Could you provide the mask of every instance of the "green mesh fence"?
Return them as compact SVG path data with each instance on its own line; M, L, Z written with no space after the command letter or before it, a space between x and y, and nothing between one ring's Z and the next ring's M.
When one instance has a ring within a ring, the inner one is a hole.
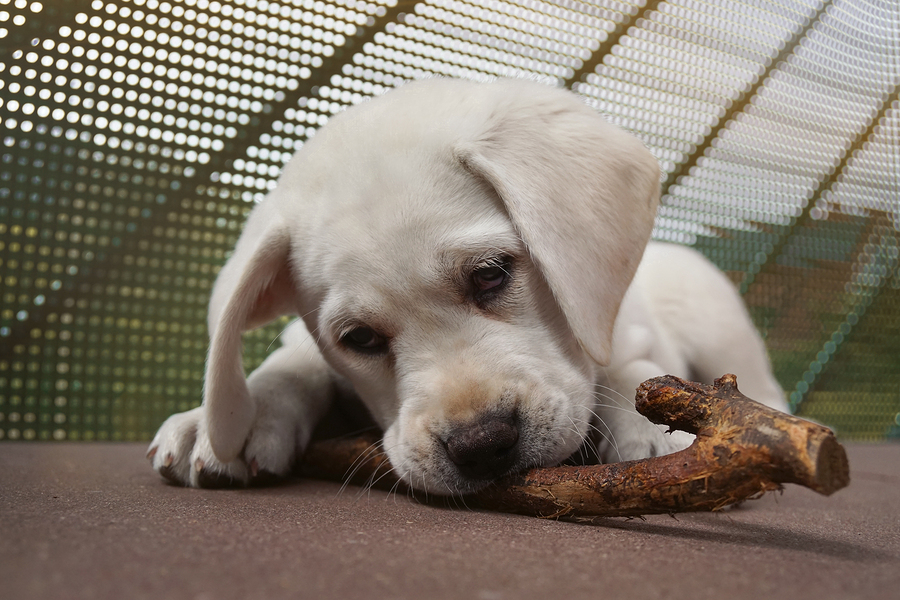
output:
M846 439L900 438L900 275L897 252L900 223L900 3L883 1L721 0L664 2L496 0L486 1L140 0L0 1L0 440L147 440L166 416L199 404L206 347L205 307L214 276L233 245L247 212L273 185L286 159L332 115L407 80L436 75L483 80L498 76L526 76L573 89L612 120L638 135L658 157L665 173L664 194L654 238L696 246L731 275L744 294L796 412L831 424ZM246 368L259 364L284 322L246 335Z

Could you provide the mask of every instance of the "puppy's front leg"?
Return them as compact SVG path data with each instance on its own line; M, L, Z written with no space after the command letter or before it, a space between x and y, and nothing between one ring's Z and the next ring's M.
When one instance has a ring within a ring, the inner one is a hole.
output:
M255 421L239 458L227 463L220 462L212 451L207 433L208 419L213 418L203 406L170 417L160 428L150 446L148 454L155 470L166 479L182 485L211 488L244 486L250 483L264 483L288 475L294 462L306 447L315 426L325 412L335 393L335 378L300 320L289 326L282 337L283 345L269 356L248 378L248 387L256 409Z
M609 365L601 370L596 393L597 400L595 411L598 421L595 425L599 434L598 453L602 462L607 463L641 459L669 454L688 446L694 437L683 432L665 433L667 428L655 425L635 410L635 397L638 386L647 380L665 374L686 377L689 369L686 361L677 350L677 346L660 326L649 309L644 290L639 286L632 284L623 300L615 324L613 339L614 351Z

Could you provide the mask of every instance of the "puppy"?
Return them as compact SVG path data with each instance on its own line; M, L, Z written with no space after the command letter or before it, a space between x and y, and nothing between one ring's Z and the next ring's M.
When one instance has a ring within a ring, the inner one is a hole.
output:
M168 418L154 438L149 453L154 469L170 480L192 486L244 485L256 478L287 475L331 402L345 395L356 395L383 431L383 446L396 472L413 487L442 495L471 493L508 472L559 463L585 446L603 462L627 460L668 453L689 444L688 434L667 435L633 411L634 389L647 378L665 373L708 381L729 371L737 374L745 394L784 410L783 393L772 374L763 345L730 281L702 256L684 247L648 243L660 194L657 162L639 141L612 126L571 93L520 80L480 84L438 78L410 84L335 116L287 165L276 189L252 211L234 252L221 271L212 293L209 312L210 345L202 407ZM285 331L282 345L246 380L241 365L241 333L289 313L302 317Z

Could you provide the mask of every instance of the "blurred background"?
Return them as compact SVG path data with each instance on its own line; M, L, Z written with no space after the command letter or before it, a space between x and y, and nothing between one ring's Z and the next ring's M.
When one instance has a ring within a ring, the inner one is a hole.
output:
M250 209L273 187L286 160L334 114L409 80L437 75L487 81L496 77L528 77L576 91L593 107L642 139L661 161L664 193L653 237L696 247L728 273L747 301L795 413L833 426L844 440L900 439L900 101L900 2L873 0L679 0L675 1L561 0L399 0L74 0L58 1L0 0L0 440L148 440L167 415L199 405L207 341L205 318L209 290ZM286 320L245 335L247 369L259 364Z

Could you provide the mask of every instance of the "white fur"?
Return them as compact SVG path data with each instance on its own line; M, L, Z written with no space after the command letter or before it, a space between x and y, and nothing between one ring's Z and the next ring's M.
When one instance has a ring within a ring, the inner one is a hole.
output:
M447 439L490 414L514 415L518 434L514 469L558 463L576 451L592 430L599 432L597 450L605 461L632 459L673 451L689 443L688 435L667 435L633 411L634 390L644 379L664 373L707 380L734 371L745 394L784 410L783 394L773 377L762 345L732 284L702 256L687 248L647 243L657 208L659 175L655 158L636 140L606 122L568 92L521 81L476 84L448 79L412 83L335 117L287 165L277 188L252 212L234 252L220 274L212 294L209 317L211 341L203 406L168 419L151 444L153 467L174 481L201 486L205 475L245 483L259 472L286 475L334 395L352 388L384 431L384 447L396 471L411 485L437 493L468 492L486 483L466 477L448 457ZM246 381L241 366L240 333L284 314L302 315L283 335L283 344ZM486 307L473 300L472 271L486 256L512 257L511 279L497 300ZM390 342L383 354L360 354L340 342L341 336L358 326L371 327Z

